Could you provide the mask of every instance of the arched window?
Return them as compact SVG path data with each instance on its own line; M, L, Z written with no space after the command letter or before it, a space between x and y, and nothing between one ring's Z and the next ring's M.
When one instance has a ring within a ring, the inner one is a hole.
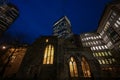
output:
M84 57L82 57L81 66L82 64L82 70L85 78L86 77L91 77L91 75L90 68L88 63Z
M53 64L54 52L54 47L51 45L47 45L45 49L44 54L43 64Z
M77 65L73 57L71 57L70 60L69 64L70 72L71 77L78 77L78 74Z

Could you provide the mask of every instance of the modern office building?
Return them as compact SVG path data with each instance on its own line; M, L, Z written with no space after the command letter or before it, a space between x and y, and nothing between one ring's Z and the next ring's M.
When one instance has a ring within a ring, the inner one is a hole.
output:
M18 16L19 14L19 12L16 6L12 4L8 3L10 4L6 4L0 5L0 35L2 35L2 33L6 31L15 20Z
M53 26L53 35L58 37L59 38L67 38L71 36L72 35L73 35L71 27L71 24L68 18L66 17L68 16L65 16L63 17L59 20L56 22L55 23Z
M116 66L114 63L115 70L113 67L113 71L114 70L118 73L116 74L120 74L120 65L119 67L120 63L120 2L119 0L115 0L115 1L108 5L107 6L105 9L105 10L101 19L99 25L97 32L98 33L100 34L104 41L104 42L109 49L110 50L112 51L112 55L115 57L116 61Z
M100 34L93 32L95 33L89 33L81 34L80 37L83 47L83 48L87 47L91 49L93 57L97 59L96 60L99 62L101 69L101 75L100 73L101 77L109 77L110 74L112 77L115 77L117 74L115 69L117 69L116 66L118 66L116 58L114 56L114 52L113 54L112 50L110 50L104 42L104 41Z

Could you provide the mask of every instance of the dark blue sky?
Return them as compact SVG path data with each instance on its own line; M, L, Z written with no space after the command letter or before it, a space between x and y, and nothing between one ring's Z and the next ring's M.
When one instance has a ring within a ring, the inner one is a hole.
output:
M54 22L55 22L63 16L66 15L69 19L71 21L72 27L72 31L77 34L83 33L86 32L90 32L96 30L98 26L98 23L102 14L106 4L112 0L10 0L10 2L14 4L18 7L19 11L19 16L17 19L10 27L5 33L5 35L9 35L8 34L15 38L17 38L25 42L31 43L37 38L41 35L51 35L52 33L52 29Z

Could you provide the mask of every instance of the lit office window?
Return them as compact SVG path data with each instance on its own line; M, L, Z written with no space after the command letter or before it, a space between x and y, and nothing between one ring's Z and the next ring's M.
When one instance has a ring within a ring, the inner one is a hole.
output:
M92 43L97 44L95 42Z
M99 35L99 38L101 38L101 35Z
M101 52L102 56L105 56L104 52Z
M93 37L90 38L93 39Z
M114 23L116 24L114 24L116 28L120 27L117 25L119 24Z
M108 59L109 63L112 64L112 60L110 59Z
M54 54L54 47L51 45L47 45L45 49L44 55L43 64L53 64Z
M101 46L98 46L100 50L101 50Z
M70 72L71 77L78 77L78 74L77 65L73 57L71 57L70 60L69 64Z
M91 49L92 50L93 50L92 46Z
M117 15L115 12L111 13L115 16Z
M96 46L97 51L98 49L98 47Z
M98 55L99 57L98 53L95 53L97 57Z
M84 57L82 57L81 66L82 64L82 69L84 77L91 77L91 73L89 64L88 63Z
M88 42L88 45L90 45L90 42Z
M102 60L102 64L105 64L105 62L106 61Z
M115 62L115 60L116 59L112 58L112 62Z
M105 55L108 56L108 54L109 53L105 52Z
M105 45L104 47L107 49L109 48Z
M99 64L102 64L101 60L98 60Z
M104 48L105 50L104 46L101 46L103 50Z
M111 57L112 55L110 51L109 50L108 53Z
M93 47L93 50L95 50L95 47Z
M100 52L98 52L99 56L102 56Z
M98 44L98 41L96 41L96 44Z
M95 53L93 53L94 58L95 57Z
M118 21L116 21L118 25L120 25L120 21L116 20Z
M108 64L110 63L106 60L108 59L105 59L105 63Z

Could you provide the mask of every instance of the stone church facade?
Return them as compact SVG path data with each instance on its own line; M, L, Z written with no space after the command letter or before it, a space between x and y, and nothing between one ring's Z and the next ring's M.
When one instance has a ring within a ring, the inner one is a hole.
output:
M74 37L74 36L68 39L59 39L54 36L42 36L34 42L28 49L22 62L21 67L17 75L18 78L32 79L49 80L78 80L87 78L92 79L94 78L95 79L100 77L100 71L99 64L96 60L91 54L90 56L91 51L88 49L90 48L82 49L83 48L79 45L75 43L77 42Z

